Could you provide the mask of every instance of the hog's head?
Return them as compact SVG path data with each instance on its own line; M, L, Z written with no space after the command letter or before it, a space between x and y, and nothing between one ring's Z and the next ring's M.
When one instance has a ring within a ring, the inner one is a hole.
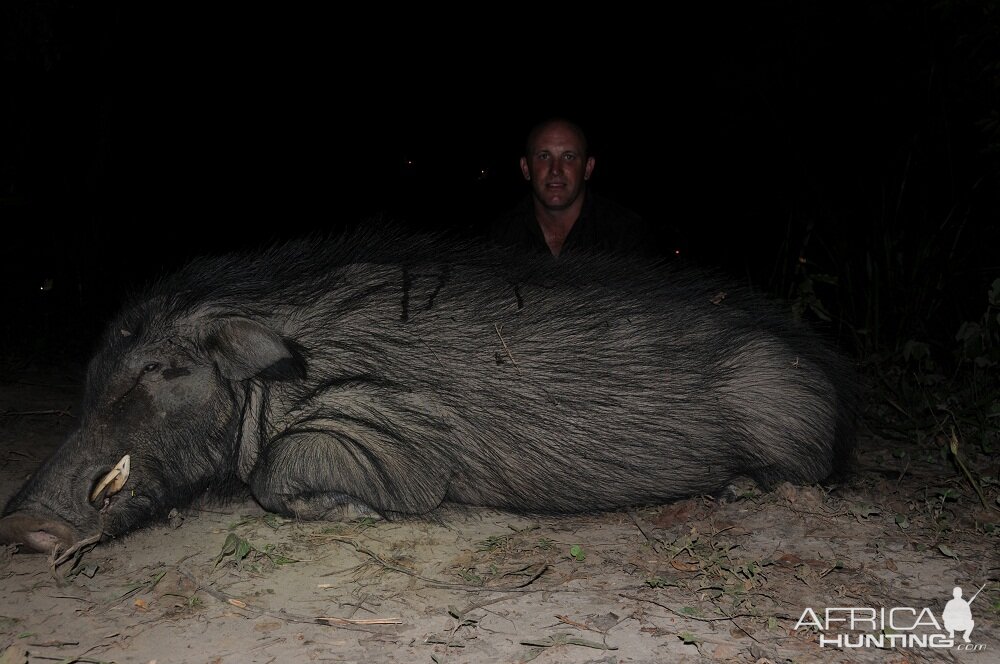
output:
M166 515L172 507L184 505L208 489L224 494L238 484L237 469L240 426L251 387L270 380L299 378L305 373L301 354L267 325L248 317L201 313L171 318L149 304L124 314L108 328L100 351L89 364L80 425L6 506L0 524L0 543L19 543L35 551L63 550L82 539L98 535L104 538L118 536Z

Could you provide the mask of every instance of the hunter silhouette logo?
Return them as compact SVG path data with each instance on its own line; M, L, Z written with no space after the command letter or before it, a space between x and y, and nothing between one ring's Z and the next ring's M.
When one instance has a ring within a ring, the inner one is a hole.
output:
M971 605L987 585L983 584L970 599L964 600L962 587L954 587L952 593L953 598L946 603L939 622L934 612L929 608L900 607L884 608L860 607L828 607L818 614L811 608L805 608L794 629L810 627L818 631L820 647L853 648L884 647L929 648L953 648L966 651L979 651L985 649L985 645L972 643L970 639L975 623L972 617ZM955 643L955 633L961 634L964 642Z
M970 643L970 635L975 623L972 618L970 606L986 585L985 583L967 602L962 597L963 592L961 587L954 587L953 592L953 598L946 603L942 616L944 627L948 631L950 639L954 639L956 631L963 632L963 638L966 643Z

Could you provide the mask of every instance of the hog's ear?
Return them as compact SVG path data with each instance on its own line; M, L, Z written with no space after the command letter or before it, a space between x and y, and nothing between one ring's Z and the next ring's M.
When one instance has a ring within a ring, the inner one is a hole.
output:
M304 378L306 371L305 361L295 345L287 341L266 326L250 319L233 317L220 320L211 326L203 338L203 347L215 361L220 371L226 378L237 381L257 377L272 380L290 380Z

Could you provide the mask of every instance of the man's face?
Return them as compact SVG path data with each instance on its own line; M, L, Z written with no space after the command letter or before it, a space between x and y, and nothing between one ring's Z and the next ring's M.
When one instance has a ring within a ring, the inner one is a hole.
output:
M572 128L561 123L554 123L542 129L535 138L528 154L520 162L523 176L530 181L535 198L549 210L562 210L568 208L579 198L594 167L594 158L586 156L583 140Z

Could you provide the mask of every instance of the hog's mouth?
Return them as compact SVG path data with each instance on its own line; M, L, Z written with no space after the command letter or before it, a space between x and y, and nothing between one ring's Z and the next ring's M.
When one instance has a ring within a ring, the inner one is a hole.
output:
M72 551L87 543L100 541L103 532L92 534L84 540L78 528L46 506L36 504L31 507L15 511L0 519L0 543L18 544L36 552L55 554ZM94 481L87 494L91 506L103 515L112 505L116 495L122 490L129 478L130 470L130 455L125 455L113 468Z

